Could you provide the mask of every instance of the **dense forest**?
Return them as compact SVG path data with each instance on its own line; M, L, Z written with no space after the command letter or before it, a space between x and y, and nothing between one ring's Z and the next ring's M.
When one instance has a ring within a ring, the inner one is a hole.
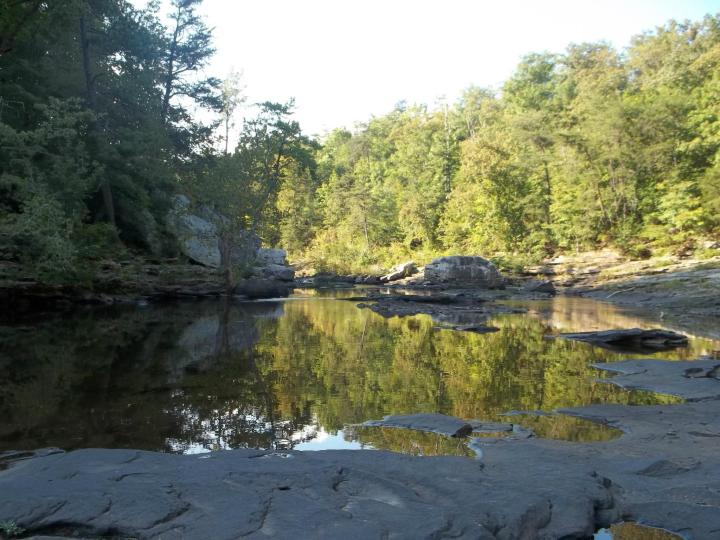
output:
M197 12L202 0L173 0L169 6L154 2L142 10L123 0L8 0L0 11L0 259L17 261L44 278L73 278L91 271L96 261L132 256L176 257L176 240L166 221L176 195L187 195L194 204L212 208L228 245L252 231L267 245L287 248L292 259L315 269L342 272L377 271L409 257L421 262L443 253L479 254L527 262L557 253L611 245L634 257L680 250L707 251L704 240L718 237L720 217L720 14L697 22L674 23L637 36L626 50L618 51L606 43L572 44L561 54L528 54L500 89L468 88L456 102L433 106L398 104L393 111L350 130L336 130L319 141L306 137L292 117L293 103L263 103L245 107L242 122L236 122L245 96L235 73L221 79L205 75L214 51L211 32Z

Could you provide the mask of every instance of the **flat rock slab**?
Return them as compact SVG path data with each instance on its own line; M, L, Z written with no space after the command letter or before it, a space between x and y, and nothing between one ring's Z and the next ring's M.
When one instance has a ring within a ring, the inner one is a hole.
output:
M670 331L659 329L646 330L637 328L620 330L611 330L592 332L568 333L558 334L560 338L586 342L607 349L620 352L629 352L652 353L686 346L688 342L687 336Z
M378 451L336 451L279 453L242 450L219 452L198 456L185 456L126 450L78 450L19 462L0 474L0 520L12 520L31 534L57 536L189 539L281 538L424 539L436 538L491 539L586 537L592 534L594 508L607 506L612 502L604 483L584 464L566 464L559 453L547 450L532 468L498 466L489 471L476 460L454 457L414 457ZM553 475L553 486L546 482Z
M436 433L451 437L464 437L470 434L473 430L473 425L460 419L450 416L434 413L419 413L421 414L401 415L390 415L385 417L381 420L373 420L362 423L363 427L384 427L399 428Z
M720 360L668 361L649 359L643 360L629 360L604 364L593 364L595 368L619 374L611 378L600 380L627 389L636 389L677 396L689 401L697 401L713 399L720 399L720 380L718 380Z
M720 525L720 400L698 403L644 407L605 405L567 410L566 414L621 427L627 434L606 443L583 444L539 439L475 439L482 450L482 460L454 457L416 457L378 451L279 452L255 450L224 451L201 455L179 455L127 450L80 450L68 453L6 454L11 463L0 474L0 521L12 521L32 535L60 537L114 537L178 539L282 538L401 539L447 538L511 540L524 539L590 538L595 530L626 519L679 532L686 538L716 538Z

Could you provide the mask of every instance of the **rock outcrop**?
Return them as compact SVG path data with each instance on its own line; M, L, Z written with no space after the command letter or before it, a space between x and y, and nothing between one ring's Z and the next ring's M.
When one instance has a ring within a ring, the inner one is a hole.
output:
M177 238L181 252L191 260L199 264L217 269L221 263L221 255L219 247L219 236L216 226L211 219L190 212L190 199L183 195L177 195L174 199L173 208L167 220L171 230Z
M503 286L503 278L493 263L481 257L475 256L448 256L435 259L429 264L424 267L424 280L433 283L464 283L487 288L497 288Z
M209 208L201 207L192 210L190 201L185 195L177 195L174 200L174 206L167 223L177 238L181 252L195 263L212 268L219 268L222 263L220 247L220 236L217 223L224 223L224 218ZM293 268L286 263L286 250L261 248L260 238L249 232L241 231L235 235L236 241L229 252L232 264L240 266L253 266L253 277L284 281L293 281L295 272Z
M282 249L259 248L257 252L256 263L260 273L265 277L272 279L283 281L293 281L295 276L295 271L293 267L287 264L287 258L286 251Z

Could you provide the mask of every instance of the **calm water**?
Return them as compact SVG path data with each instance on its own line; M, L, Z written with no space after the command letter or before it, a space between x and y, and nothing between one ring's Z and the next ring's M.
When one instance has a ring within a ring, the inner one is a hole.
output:
M355 428L350 425L394 413L439 412L465 418L503 420L502 413L512 410L546 410L603 402L645 404L674 402L670 397L622 390L593 380L602 374L589 367L591 363L616 361L627 357L585 344L544 337L557 332L641 326L654 327L657 323L628 316L609 305L588 300L560 298L523 304L529 313L498 316L489 321L501 331L483 335L438 329L428 316L386 319L326 293L307 291L287 300L236 303L226 310L221 302L190 303L105 310L92 309L35 322L0 326L0 450L57 446L68 449L83 447L137 448L177 452L194 452L243 447L314 449L373 447L419 454L467 454L463 442L404 430ZM607 428L564 416L519 416L512 419L536 430L540 436L570 440L604 440L615 435ZM693 338L689 347L655 356L665 358L692 358L720 349L720 342Z

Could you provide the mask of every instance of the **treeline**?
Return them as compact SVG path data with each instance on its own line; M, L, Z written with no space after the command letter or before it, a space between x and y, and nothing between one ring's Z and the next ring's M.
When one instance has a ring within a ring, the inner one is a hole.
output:
M285 185L279 210L281 243L320 268L345 271L388 265L408 256L423 260L440 253L505 254L535 259L561 251L614 246L635 257L679 248L703 250L701 240L717 233L720 217L720 17L708 17L698 23L670 23L664 27L635 37L627 50L620 52L605 43L570 45L564 54L533 54L526 56L499 92L478 88L469 88L455 104L434 107L398 105L389 115L373 119L353 133L338 130L329 135L317 155L318 174L313 184Z
M189 195L196 206L204 206L206 214L217 216L223 240L244 237L240 230L259 230L267 208L273 207L278 184L286 169L312 153L312 145L289 118L290 104L263 103L255 105L256 116L243 123L236 148L228 148L227 139L234 129L235 112L243 100L242 85L235 73L222 81L205 73L214 52L211 32L197 12L202 0L175 0L149 3L147 9L138 9L125 0L8 0L0 7L0 259L19 265L43 279L72 280L92 277L95 262L134 255L177 256L177 238L167 220L177 194Z
M307 139L291 117L293 104L259 103L233 138L235 113L243 100L241 84L233 74L222 81L204 74L214 52L211 33L197 12L202 0L169 0L170 17L162 17L159 1L139 10L125 0L9 0L0 8L0 259L29 269L44 279L77 279L91 273L95 262L132 254L177 257L177 238L168 220L178 194L189 196L193 204L215 219L229 278L229 252L257 233L268 246L281 245L316 269L349 272L383 268L409 257L421 262L447 252L536 259L562 251L615 246L634 256L677 249L703 248L703 239L716 238L720 224L720 14L695 23L674 23L638 37L621 53L604 43L571 45L564 54L530 54L498 92L472 87L455 103L433 107L401 105L352 132L337 130L320 142ZM238 139L236 148L229 147L228 138Z

